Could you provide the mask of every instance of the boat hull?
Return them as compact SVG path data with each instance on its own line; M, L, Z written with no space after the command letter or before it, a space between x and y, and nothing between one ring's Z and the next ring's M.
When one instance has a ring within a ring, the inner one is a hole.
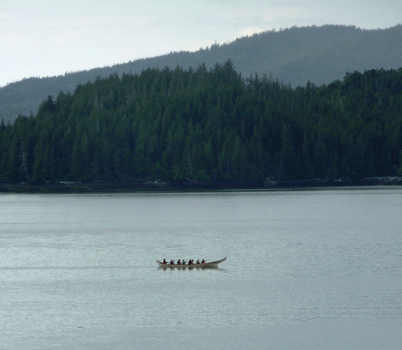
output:
M181 265L173 264L164 264L161 262L157 260L159 267L164 269L168 268L173 269L175 268L180 269L187 269L185 268L191 269L195 268L197 269L214 268L218 268L218 264L226 260L226 256L225 258L216 261L190 265L186 264L179 264Z

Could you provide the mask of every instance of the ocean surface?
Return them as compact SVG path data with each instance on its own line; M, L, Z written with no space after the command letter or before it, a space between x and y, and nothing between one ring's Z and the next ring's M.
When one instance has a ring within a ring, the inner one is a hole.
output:
M402 188L385 188L296 191L181 193L62 195L0 195L0 349L210 349L365 349L401 349L402 339ZM155 260L197 259L215 260L228 257L216 270L159 270Z

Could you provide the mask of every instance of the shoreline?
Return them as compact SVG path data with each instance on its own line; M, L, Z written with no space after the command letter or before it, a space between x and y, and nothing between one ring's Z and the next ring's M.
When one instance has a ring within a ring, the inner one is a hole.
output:
M212 183L188 181L187 182L167 183L159 181L149 182L122 182L118 183L98 182L94 183L68 182L37 184L20 183L18 184L0 184L0 193L31 194L73 194L96 193L132 193L155 192L206 192L237 191L283 191L290 190L294 191L303 190L344 189L391 188L402 187L402 177L377 177L375 178L366 178L355 181L344 180L314 179L279 181L266 181L262 183L236 182L216 182Z

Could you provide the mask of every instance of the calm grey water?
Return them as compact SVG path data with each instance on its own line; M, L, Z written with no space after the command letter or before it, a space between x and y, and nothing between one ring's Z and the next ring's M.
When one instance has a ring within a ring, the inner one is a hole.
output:
M401 349L402 339L402 188L385 189L257 192L238 192L187 194L71 195L0 195L0 349L7 349L259 349ZM218 270L164 271L157 268L156 259L202 258L215 260L226 257Z

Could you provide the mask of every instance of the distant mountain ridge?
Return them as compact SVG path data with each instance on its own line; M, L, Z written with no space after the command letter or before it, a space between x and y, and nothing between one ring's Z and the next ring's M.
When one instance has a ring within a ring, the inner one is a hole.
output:
M210 69L217 63L223 63L230 59L233 63L236 70L246 77L255 74L268 76L293 86L304 86L309 81L317 85L327 84L335 80L342 80L346 73L380 68L387 69L397 69L402 67L402 24L391 28L374 30L365 30L350 26L327 25L319 27L294 27L278 31L269 31L238 39L230 43L220 45L215 43L210 47L193 52L176 52L156 57L138 60L109 67L99 68L47 78L29 78L0 88L0 119L12 123L19 114L29 115L32 111L35 115L41 102L49 95L57 96L60 91L71 92L80 84L93 81L98 77L107 77L111 74L138 73L148 68L159 67L175 68L180 65L183 69L196 68L203 63Z

